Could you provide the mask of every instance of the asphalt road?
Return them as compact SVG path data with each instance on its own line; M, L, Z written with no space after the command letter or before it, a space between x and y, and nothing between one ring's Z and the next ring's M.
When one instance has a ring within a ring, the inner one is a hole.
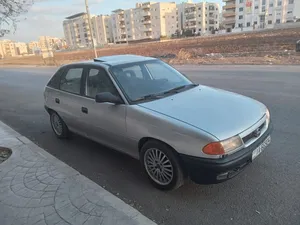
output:
M257 66L212 66L192 67L182 66L178 68L196 82L240 93L254 98L264 103L269 107L274 124L274 129L271 146L264 152L244 171L232 180L216 185L196 185L190 182L178 190L170 192L164 192L154 189L141 171L139 162L105 147L81 137L76 136L69 140L58 140L53 134L49 124L49 118L43 107L43 88L55 69L51 68L0 68L0 119L45 149L50 153L124 200L158 223L171 225L184 224L194 225L205 224L227 224L248 225L269 224L300 225L300 152L299 148L300 130L300 67L294 66L269 66L265 67Z

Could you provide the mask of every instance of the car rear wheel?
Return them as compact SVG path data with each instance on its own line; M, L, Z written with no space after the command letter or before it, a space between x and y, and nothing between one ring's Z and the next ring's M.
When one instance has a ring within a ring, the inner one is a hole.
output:
M69 132L68 128L64 122L61 118L56 112L52 111L50 114L50 121L52 129L57 137L60 138L67 138L69 136Z
M163 190L171 190L176 189L183 185L184 181L184 176L183 171L177 156L170 147L163 143L152 140L154 141L149 141L145 143L141 150L140 155L140 159L143 167L148 177L153 185L157 188Z

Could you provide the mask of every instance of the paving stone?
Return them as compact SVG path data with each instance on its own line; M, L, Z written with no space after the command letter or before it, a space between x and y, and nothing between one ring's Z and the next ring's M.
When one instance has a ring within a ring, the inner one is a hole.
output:
M33 225L38 222L40 221L44 221L44 214L39 214L41 215L37 215L28 217L27 224Z
M46 187L45 191L56 191L58 189L59 185L55 185L49 184L47 188Z
M143 218L143 222L138 225L153 225L153 223L126 204L97 185L81 175L73 169L47 153L24 137L18 134L5 125L0 120L0 144L5 138L5 143L11 144L20 143L22 144L12 148L14 154L4 164L0 164L0 225L81 225L79 224L91 225L95 224L112 225L123 224L120 219L131 225L136 224L136 219L132 220L129 216L138 215ZM121 207L119 211L115 209ZM4 126L5 132L2 131Z
M61 217L56 213L53 214L45 217L46 224L49 225L53 225L57 224L62 221L63 221Z
M52 213L56 213L56 211L54 207L55 206L45 206L47 207L43 207L43 211L45 216L48 216L54 214Z

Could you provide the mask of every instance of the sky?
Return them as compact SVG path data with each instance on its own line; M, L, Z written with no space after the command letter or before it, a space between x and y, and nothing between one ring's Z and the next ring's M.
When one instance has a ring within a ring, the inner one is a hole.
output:
M0 39L11 39L11 40L24 42L37 41L39 36L51 36L56 37L63 38L63 29L62 24L65 17L78 13L86 11L85 10L84 0L35 0L34 5L29 9L27 13L19 17L16 31L9 34ZM147 2L147 0L89 0L90 13L95 15L104 14L110 14L113 10L121 8L123 9L134 8L137 2ZM184 0L153 0L156 2L174 2L179 3ZM222 3L221 0L209 0L209 2L216 2L220 4ZM203 0L193 0L194 3L199 2Z

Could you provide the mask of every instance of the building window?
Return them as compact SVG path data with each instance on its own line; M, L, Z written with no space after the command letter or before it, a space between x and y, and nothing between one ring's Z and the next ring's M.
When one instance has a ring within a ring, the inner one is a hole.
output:
M215 10L215 7L213 6L209 6L209 10Z
M250 22L247 22L247 27L250 27L251 26Z
M240 23L238 25L239 28L243 27L243 25L244 24Z
M199 25L201 25L201 22L198 22Z
M269 16L272 16L272 14L269 14Z
M239 0L239 3L243 3L243 0Z
M243 19L243 15L241 15L240 14L239 19Z
M273 7L273 3L271 3L270 2L269 7Z
M262 6L262 12L265 12L265 6Z
M282 2L280 0L277 4L277 6L281 6L282 4Z
M294 0L289 0L289 4L293 4L294 2Z
M266 0L262 0L262 5L265 5L266 4Z
M200 27L198 31L201 32L201 28Z
M201 17L200 13L199 16L200 17Z
M276 19L276 22L277 24L280 23L280 19Z
M198 10L201 10L201 7L199 7Z
M260 6L255 6L255 9L258 9L259 7Z
M241 6L239 9L239 12L242 12L243 10L243 8Z
M268 20L268 24L272 24L272 20Z

